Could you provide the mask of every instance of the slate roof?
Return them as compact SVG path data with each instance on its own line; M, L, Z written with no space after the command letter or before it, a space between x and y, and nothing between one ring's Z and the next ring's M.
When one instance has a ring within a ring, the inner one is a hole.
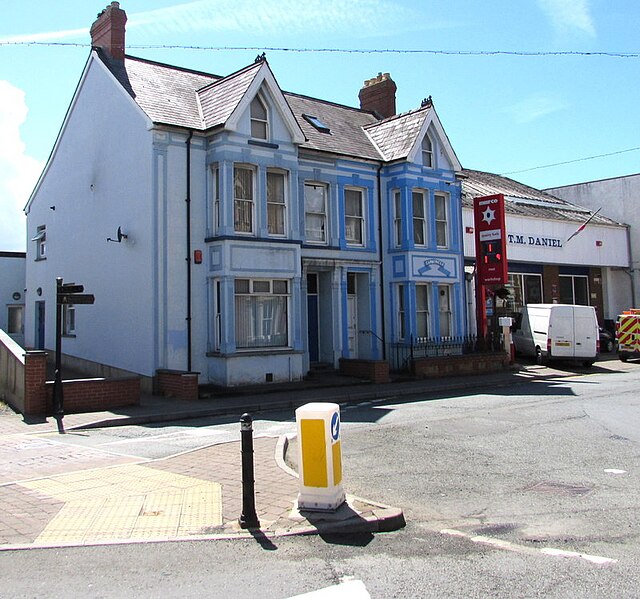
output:
M371 113L356 109L296 94L285 92L284 95L292 111L307 140L301 147L303 148L377 160L383 159L383 157L368 137L363 128L368 125L379 121ZM322 133L304 118L304 114L316 117L329 127L330 133Z
M419 109L388 118L365 127L366 131L386 161L392 161L406 158L411 150L428 114L432 109L430 105Z
M528 186L500 175L469 169L463 169L462 192L463 207L472 209L475 197L502 193L505 197L505 209L507 214L526 217L531 217L578 222L582 223L590 216L591 212L585 208L571 203L543 191ZM594 224L609 225L621 225L618 222L598 214L590 222Z
M238 104L242 99L262 64L257 62L233 74L218 80L201 89L196 92L201 107L204 123L204 128L207 129L224 124L231 115Z
M254 63L226 77L186 69L133 57L126 55L124 63L113 60L102 50L97 49L98 55L149 118L155 123L200 130L205 130L224 125L246 92L262 63ZM370 112L284 91L284 96L306 138L301 148L379 161L390 161L407 157L429 109L423 108L380 121ZM305 119L303 115L317 117L329 127L329 132L321 132Z

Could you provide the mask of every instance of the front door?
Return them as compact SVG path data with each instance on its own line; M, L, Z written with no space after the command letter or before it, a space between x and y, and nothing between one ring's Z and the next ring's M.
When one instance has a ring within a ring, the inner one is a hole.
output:
M347 320L348 334L348 343L349 357L353 358L357 357L357 334L358 330L357 313L357 296L353 295L348 295L347 300L348 322Z
M36 328L35 333L35 345L36 349L43 350L45 349L45 301L36 301L36 313L35 324Z
M318 275L314 273L307 274L307 300L308 322L308 338L309 356L310 362L319 362L319 326L318 303Z

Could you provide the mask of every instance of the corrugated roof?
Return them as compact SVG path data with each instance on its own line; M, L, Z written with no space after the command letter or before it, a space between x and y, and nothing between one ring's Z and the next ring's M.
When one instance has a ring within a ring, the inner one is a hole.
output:
M501 194L505 195L505 213L521 216L580 222L584 222L591 213L588 209L578 206L545 192L500 175L469 169L463 169L462 192L463 207L473 208L473 198L486 195ZM620 225L620 223L598 214L590 222L594 224L611 225Z
M367 126L365 129L387 162L406 158L412 148L432 106L428 106L413 111L394 116Z

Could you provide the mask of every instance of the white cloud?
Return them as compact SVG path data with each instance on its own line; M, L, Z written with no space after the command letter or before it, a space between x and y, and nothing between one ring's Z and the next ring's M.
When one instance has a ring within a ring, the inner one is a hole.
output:
M525 124L531 122L549 114L563 110L571 106L557 94L546 94L541 92L531 95L505 109L512 117L515 122L519 124Z
M42 169L43 164L25 153L26 147L20 136L20 126L25 122L28 110L25 100L25 92L6 81L0 80L0 251L24 251L26 247L26 222L23 209Z
M3 37L0 37L0 43L12 43L43 42L52 41L70 38L81 38L88 39L89 35L89 28L83 28L81 29L65 30L45 32L33 34L22 34Z
M591 36L595 37L596 31L589 4L590 0L538 0L538 4L551 20L555 27L562 32L569 30L579 30Z
M426 19L424 14L405 8L392 0L308 0L304 2L297 0L281 0L277 2L270 0L198 0L191 2L145 12L129 14L127 27L146 28L153 34L168 32L211 31L238 32L256 34L316 34L321 35L341 33L356 37L366 35L449 26L445 23Z

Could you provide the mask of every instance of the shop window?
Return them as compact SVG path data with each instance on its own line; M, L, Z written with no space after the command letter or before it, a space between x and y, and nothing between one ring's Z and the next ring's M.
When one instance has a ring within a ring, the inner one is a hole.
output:
M430 334L430 327L429 302L431 290L431 284L416 284L416 334L418 338L428 338Z
M566 304L585 305L589 305L588 277L583 275L560 275L559 280L560 303Z

